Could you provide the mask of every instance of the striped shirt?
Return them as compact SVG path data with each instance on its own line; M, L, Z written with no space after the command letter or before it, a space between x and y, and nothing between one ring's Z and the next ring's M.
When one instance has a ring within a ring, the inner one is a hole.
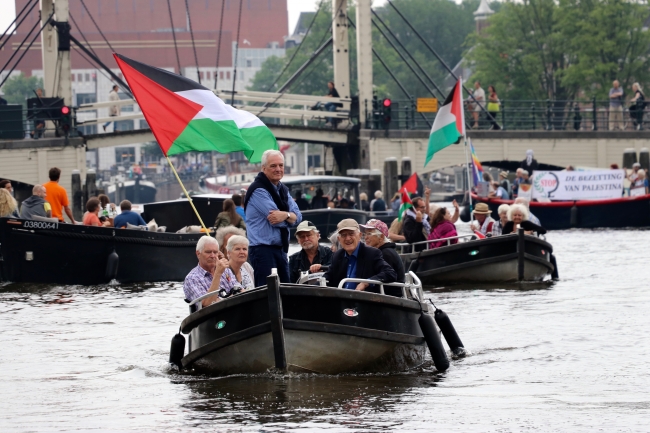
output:
M184 289L185 299L191 302L207 293L213 281L213 274L198 265L189 272L184 281L183 288Z

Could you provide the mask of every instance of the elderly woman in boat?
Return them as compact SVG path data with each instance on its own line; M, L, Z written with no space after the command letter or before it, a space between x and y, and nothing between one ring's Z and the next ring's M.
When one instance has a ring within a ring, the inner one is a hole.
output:
M517 233L518 228L520 227L524 229L526 234L532 234L535 232L539 234L545 234L547 230L542 227L529 221L529 211L524 205L518 204L513 204L508 211L508 221L504 226L502 232L503 235Z
M431 249L458 243L458 239L445 240L448 238L457 237L458 235L456 228L452 221L456 215L453 216L446 207L440 207L433 213L431 225L432 229L428 239L434 241L429 244ZM456 208L456 214L458 214L458 208Z
M229 267L221 274L220 287L220 292L225 289L225 294L229 296L233 291L237 292L254 288L254 274L249 272L247 268L248 252L249 241L245 236L235 235L229 238L227 242L227 250Z
M503 204L499 206L498 211L499 220L493 224L492 233L491 231L492 236L499 236L503 234L503 227L507 224L508 220L508 213L511 207L507 204Z

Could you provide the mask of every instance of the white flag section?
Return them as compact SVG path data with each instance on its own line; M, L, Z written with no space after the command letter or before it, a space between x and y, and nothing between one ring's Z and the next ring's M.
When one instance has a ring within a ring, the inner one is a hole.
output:
M625 177L624 170L613 170L572 171L534 171L532 185L532 199L565 200L579 200L602 199L621 198Z

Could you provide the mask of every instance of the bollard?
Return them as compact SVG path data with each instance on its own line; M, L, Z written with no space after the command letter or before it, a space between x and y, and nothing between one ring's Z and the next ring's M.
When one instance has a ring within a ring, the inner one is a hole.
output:
M400 178L401 180L401 185L403 185L408 179L412 174L412 169L411 158L409 157L403 157L401 163L401 174Z
M518 262L517 269L518 281L524 280L525 276L525 236L524 229L520 227L518 230L518 239L517 246Z
M84 189L86 200L91 197L95 197L98 195L96 183L96 174L94 169L88 169L85 182L85 187Z
M275 268L271 275L267 277L267 290L269 314L274 353L275 367L282 371L286 371L287 367L287 361L283 323L283 314L282 301L280 293L280 281Z
M623 155L623 162L622 167L624 168L631 169L633 165L633 164L637 162L637 157L636 150L633 148L628 148L624 150Z
M75 220L80 221L82 220L82 214L83 216L82 207L84 206L83 197L84 196L81 185L81 179L79 170L75 169L76 170L72 170L72 176L71 189L73 200L73 216Z
M650 154L648 148L642 148L639 153L639 162L641 166L641 168L645 170L646 172L650 167Z
M384 200L390 200L391 195L398 191L398 178L397 159L394 157L390 157L385 159L384 164Z

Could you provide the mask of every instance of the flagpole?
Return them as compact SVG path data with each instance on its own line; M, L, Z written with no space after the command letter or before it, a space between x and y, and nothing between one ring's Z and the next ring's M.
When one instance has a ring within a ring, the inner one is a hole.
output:
M177 172L172 162L169 157L165 155L168 162L173 172L188 200L198 219L206 235L209 235L209 231L205 225L198 212L196 208L190 195L186 189Z
M471 193L471 187L470 166L468 152L467 138L465 134L464 137L465 152L466 160L466 167L468 191L469 204L470 216L470 223L473 223L473 205Z

